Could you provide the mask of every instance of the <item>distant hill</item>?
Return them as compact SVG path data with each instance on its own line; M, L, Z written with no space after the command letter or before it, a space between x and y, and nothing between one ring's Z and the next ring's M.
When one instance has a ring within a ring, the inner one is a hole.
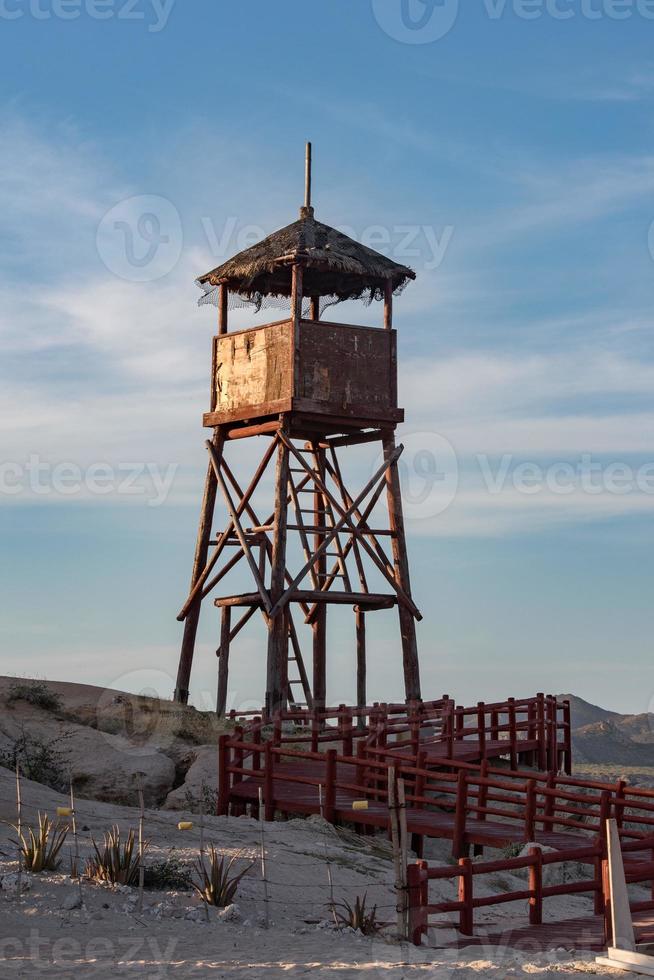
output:
M571 721L573 730L600 722L609 721L613 721L617 723L621 720L628 717L592 704L573 694L563 694L558 697L562 700L569 700L571 708Z
M573 762L576 770L592 772L597 769L607 773L641 773L644 781L654 781L654 714L624 715L592 704L577 696L567 694L560 697L570 701L572 734Z

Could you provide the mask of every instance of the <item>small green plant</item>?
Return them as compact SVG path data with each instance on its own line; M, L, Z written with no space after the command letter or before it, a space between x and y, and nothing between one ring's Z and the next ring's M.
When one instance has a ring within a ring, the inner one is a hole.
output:
M213 845L209 845L209 866L208 870L203 859L199 859L195 865L199 876L199 883L193 882L193 887L206 904L220 908L224 908L232 904L241 880L249 871L253 865L249 864L246 868L233 875L231 870L239 857L238 853L229 859L217 853Z
M336 919L342 928L351 928L361 933L365 936L375 936L384 928L377 918L377 906L367 907L367 892L362 898L357 896L353 905L344 900L335 906Z
M10 747L0 752L0 765L15 772L17 767L21 776L47 786L59 792L65 792L70 784L67 773L67 753L58 747L69 735L65 734L56 738L45 741L40 737L26 733L24 728L21 735L13 739Z
M51 822L48 816L39 812L38 817L38 828L34 829L29 827L24 831L16 826L14 828L19 837L16 843L20 851L23 867L30 872L37 873L44 871L56 871L62 862L58 856L68 834L68 826L59 827Z
M49 711L56 711L60 709L62 704L61 696L52 691L44 681L32 681L24 683L16 682L10 686L6 700L8 705L18 701L22 701Z
M197 795L188 789L185 792L185 809L194 813L198 813L202 810L206 813L216 813L218 804L218 792L217 788L203 781L201 785L200 791Z
M191 890L191 869L173 854L164 860L146 865L144 869L144 884L145 888L156 890Z
M86 874L93 879L114 884L134 885L138 882L139 864L139 856L135 849L135 838L134 831L130 830L126 839L122 839L119 827L115 824L109 831L104 834L104 841L102 847L98 847L94 839L91 839L95 853L87 860L86 869Z

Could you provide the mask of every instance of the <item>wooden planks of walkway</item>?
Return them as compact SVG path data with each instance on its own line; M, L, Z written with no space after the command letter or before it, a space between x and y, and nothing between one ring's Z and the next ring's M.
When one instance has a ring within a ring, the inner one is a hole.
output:
M274 765L274 810L287 814L317 815L321 811L319 786L325 777L325 764L317 759L282 760ZM386 799L375 800L370 798L374 791L357 786L358 773L354 765L337 761L335 775L336 790L332 804L336 820L362 827L369 826L384 829L389 827L389 813ZM516 811L516 822L476 819L467 817L463 842L467 846L487 846L493 848L505 848L524 841L524 825L520 820L521 814ZM409 807L406 812L408 832L414 836L453 840L457 831L456 813L434 808L440 804L435 798L433 808L420 809ZM581 833L539 830L534 835L536 841L558 850L572 850L584 845L589 839ZM232 785L230 796L231 800L256 805L263 778L246 777ZM366 809L355 809L354 804L365 801ZM444 807L453 805L444 800Z
M443 942L443 948L460 949L471 947L506 947L513 951L532 952L544 952L562 949L569 953L590 952L603 952L606 948L603 916L596 915L578 917L555 921L549 921L537 926L511 927L498 928L496 924L489 926L477 925L475 936L459 936L455 942ZM654 944L654 911L634 912L633 919L638 944ZM434 927L436 934L444 928L456 929L456 923L442 922Z

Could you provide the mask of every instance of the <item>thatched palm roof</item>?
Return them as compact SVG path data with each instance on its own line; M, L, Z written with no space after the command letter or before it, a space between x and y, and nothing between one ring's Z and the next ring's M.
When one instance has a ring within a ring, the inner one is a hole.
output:
M315 220L312 208L301 208L299 220L276 232L197 280L205 288L225 283L229 290L256 301L265 296L291 296L291 266L300 259L304 266L304 296L328 296L340 300L360 298L381 298L387 283L391 283L394 292L402 289L416 275L412 270L357 242L337 230Z

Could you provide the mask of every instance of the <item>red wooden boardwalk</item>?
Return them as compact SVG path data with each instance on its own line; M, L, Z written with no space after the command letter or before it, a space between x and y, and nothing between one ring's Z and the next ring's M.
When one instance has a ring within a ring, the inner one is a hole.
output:
M496 923L489 926L476 925L476 936L459 936L455 942L445 942L442 947L458 949L484 946L505 947L524 952L543 952L560 949L572 952L590 951L600 953L606 949L603 917L598 915L572 918L561 921L545 922L541 925L507 928L499 928ZM637 941L643 944L654 943L654 911L634 913L633 918ZM435 926L436 936L441 929L449 927L456 930L457 924L453 922Z
M324 778L325 764L320 761L309 759L276 762L274 769L274 793L275 809L286 814L320 814L319 784ZM368 792L357 786L356 766L338 762L336 766L336 789L334 803L334 816L338 821L361 826L371 826L384 829L389 826L389 810L386 798L377 801L369 798ZM466 822L464 842L467 846L475 845L503 848L524 841L524 828L521 822L514 823L470 818ZM444 839L454 839L456 823L454 812L432 809L420 809L409 807L406 812L408 832L413 835ZM590 838L581 833L540 830L534 834L536 841L559 850L571 850L584 846ZM246 778L232 784L230 796L232 800L256 804L262 783L261 778ZM365 800L367 804L366 809L354 809L353 804ZM444 806L451 807L451 802L443 800Z

